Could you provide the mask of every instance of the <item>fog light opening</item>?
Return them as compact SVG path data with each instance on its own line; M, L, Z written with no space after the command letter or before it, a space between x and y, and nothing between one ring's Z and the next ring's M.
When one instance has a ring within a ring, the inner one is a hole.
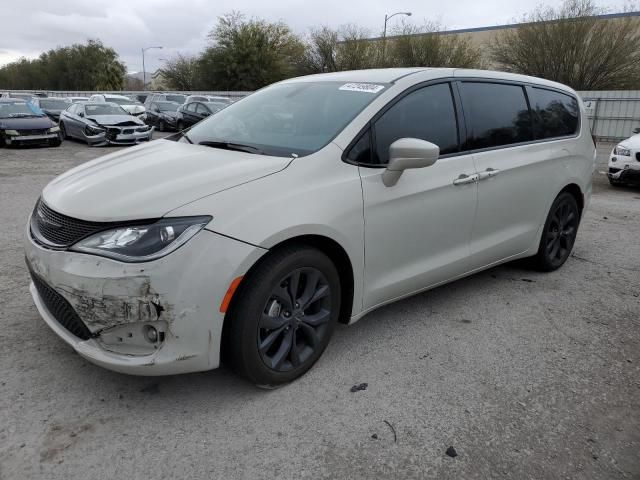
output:
M159 336L158 332L156 328L150 325L145 325L144 330L144 334L146 339L151 343L156 343L158 340Z

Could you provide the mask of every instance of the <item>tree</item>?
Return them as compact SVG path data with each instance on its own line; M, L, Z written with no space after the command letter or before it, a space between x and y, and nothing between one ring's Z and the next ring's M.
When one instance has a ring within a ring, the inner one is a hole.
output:
M422 66L435 67L482 68L482 54L479 48L473 46L468 38L455 35L438 33L443 30L439 24L426 22L421 28L405 23L393 32L393 36L387 40L383 62L384 66L397 67L418 67Z
M179 53L173 58L165 61L164 66L159 71L162 75L167 88L178 90L188 91L197 89L199 70L199 62L197 58L183 55Z
M370 40L370 32L353 24L349 24L341 27L339 32L341 41L337 46L336 54L339 70L353 70L379 67L380 50L381 44L377 41Z
M640 88L640 33L636 19L629 17L606 20L594 18L597 14L604 12L595 6L592 0L567 0L558 8L539 8L523 17L523 24L512 30L506 30L497 36L490 46L491 58L504 70L536 76L564 83L578 90L623 89Z
M120 90L123 86L126 69L113 48L106 47L98 40L88 40L86 44L77 44L67 47L59 47L43 53L37 59L29 60L23 58L0 68L0 88L13 89L77 90Z
M316 29L312 29L306 44L301 66L305 73L311 73L334 72L338 70L336 54L339 40L339 34L337 30L333 30L326 26Z
M257 19L246 20L243 15L236 12L220 17L217 26L209 33L209 38L212 43L205 51L200 59L201 79L207 87L223 90L254 90L269 84L298 74L304 51L303 42L283 23L271 23Z

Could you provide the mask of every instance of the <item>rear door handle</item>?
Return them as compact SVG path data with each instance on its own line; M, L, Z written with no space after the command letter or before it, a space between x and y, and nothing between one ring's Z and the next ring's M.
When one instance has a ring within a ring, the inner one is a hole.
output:
M481 172L478 174L479 178L479 180L482 180L493 177L499 174L500 170L495 169L491 168L487 168L485 171Z
M460 174L460 176L456 179L453 182L454 185L460 185L469 184L477 182L479 178L478 174L467 175L465 174Z

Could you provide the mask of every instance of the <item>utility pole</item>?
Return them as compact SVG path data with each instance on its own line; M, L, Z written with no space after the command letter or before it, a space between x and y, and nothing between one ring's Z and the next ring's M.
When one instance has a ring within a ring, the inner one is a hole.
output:
M160 46L152 46L150 47L143 48L141 49L142 53L142 57L143 75L143 91L146 91L146 79L145 58L145 51L151 49L161 49L164 47Z

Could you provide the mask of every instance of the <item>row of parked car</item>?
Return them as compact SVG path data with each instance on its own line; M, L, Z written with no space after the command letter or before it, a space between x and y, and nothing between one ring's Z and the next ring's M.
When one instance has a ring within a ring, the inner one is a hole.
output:
M0 93L0 146L36 145L59 146L64 139L75 138L94 146L113 144L131 145L150 140L156 127L159 131L180 131L219 111L230 104L231 100L225 97L202 95L187 95L176 93L153 93L128 96L112 94L95 94L88 97L49 97L41 93Z

